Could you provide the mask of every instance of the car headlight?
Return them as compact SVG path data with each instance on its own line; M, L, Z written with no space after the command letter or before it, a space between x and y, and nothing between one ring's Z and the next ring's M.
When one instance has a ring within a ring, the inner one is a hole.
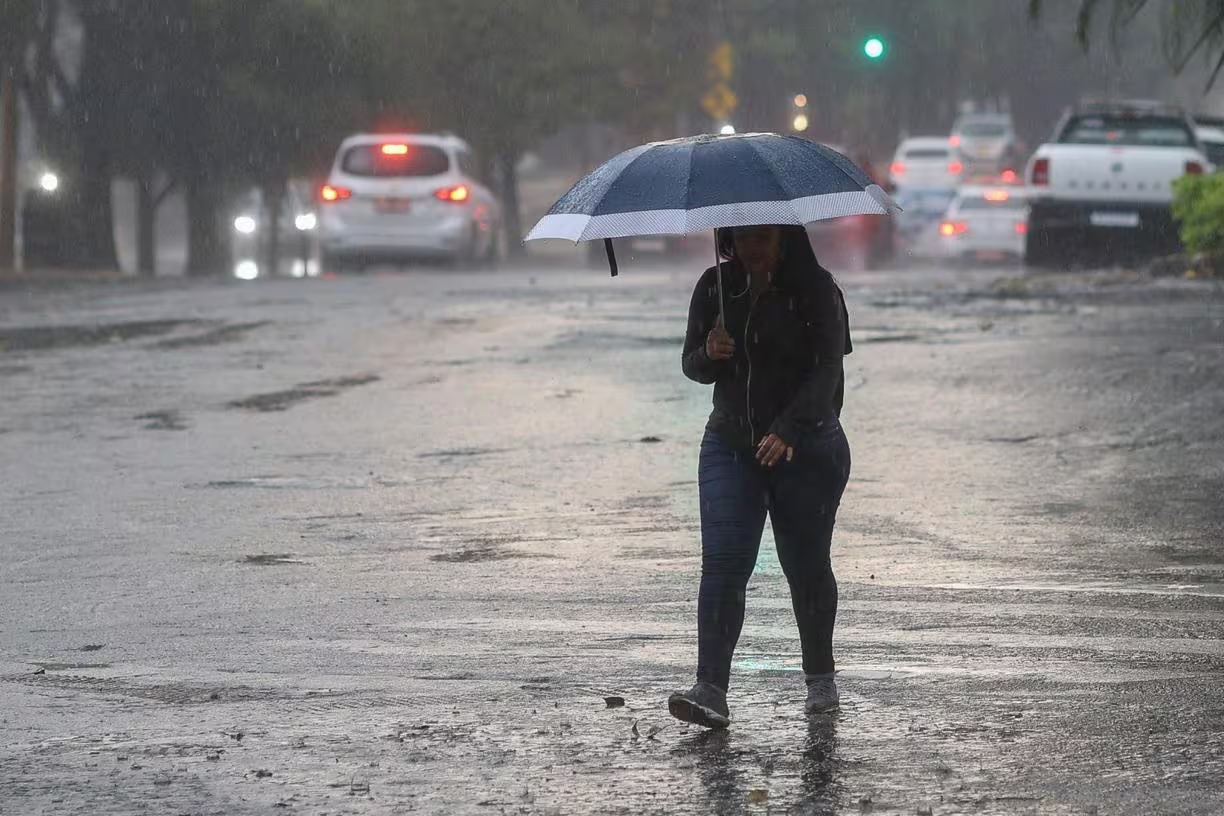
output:
M234 268L234 276L242 280L254 280L259 277L259 268L257 263L251 260L245 260L236 264Z
M234 228L239 232L243 234L251 234L255 232L257 227L257 222L252 216L242 215L234 219Z
M317 216L313 213L303 213L296 216L294 224L297 230L302 231L307 231L314 230L317 225Z
M39 181L40 188L48 193L55 193L59 188L60 183L59 178L55 173L49 171L42 174Z

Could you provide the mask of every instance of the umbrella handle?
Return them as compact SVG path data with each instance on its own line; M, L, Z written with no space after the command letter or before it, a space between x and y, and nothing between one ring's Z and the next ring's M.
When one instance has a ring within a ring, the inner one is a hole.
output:
M718 231L716 227L714 231L715 265L718 297L718 315L721 325L726 329L724 291L721 264L721 258L718 246Z
M604 243L607 259L609 264L611 277L616 277L618 274L618 265L615 256L612 238L604 239Z

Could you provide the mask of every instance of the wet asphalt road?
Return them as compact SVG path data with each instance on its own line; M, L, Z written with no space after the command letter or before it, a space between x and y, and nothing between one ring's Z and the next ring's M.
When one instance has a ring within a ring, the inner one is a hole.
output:
M694 271L628 268L615 282L594 271L410 272L307 282L0 291L0 814L482 814L657 813L1224 814L1224 292L1213 282L1153 281L1118 272L1034 278L1006 270L845 273L855 339L844 418L855 459L833 552L842 595L837 644L843 704L838 713L807 722L789 602L768 531L733 677L731 731L715 735L669 721L664 698L691 680L698 568L695 458L710 394L679 374L679 344Z

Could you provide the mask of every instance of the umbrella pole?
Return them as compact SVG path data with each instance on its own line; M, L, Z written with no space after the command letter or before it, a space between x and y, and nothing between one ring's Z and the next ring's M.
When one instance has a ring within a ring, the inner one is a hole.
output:
M718 232L715 228L714 233L715 265L718 297L719 312L718 310L719 324L726 328L725 315L724 291L721 265L721 259L718 247Z

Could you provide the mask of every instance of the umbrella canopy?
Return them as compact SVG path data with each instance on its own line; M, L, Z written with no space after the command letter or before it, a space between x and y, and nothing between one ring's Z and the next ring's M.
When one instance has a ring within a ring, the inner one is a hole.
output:
M532 229L525 239L559 238L577 241L647 235L685 234L717 228L763 224L803 224L850 215L887 215L899 210L891 198L848 158L830 148L799 137L769 133L704 135L642 145L621 153L579 180Z

